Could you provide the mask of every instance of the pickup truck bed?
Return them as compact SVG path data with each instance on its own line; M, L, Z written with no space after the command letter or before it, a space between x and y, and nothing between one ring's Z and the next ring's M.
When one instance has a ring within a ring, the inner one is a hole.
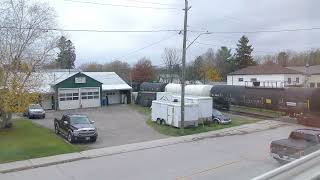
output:
M303 156L307 154L309 154L319 149L320 145L319 137L320 135L320 130L303 129L300 129L293 131L290 135L288 139L284 139L273 141L271 142L270 149L271 156L278 161L282 163L286 162L290 162Z

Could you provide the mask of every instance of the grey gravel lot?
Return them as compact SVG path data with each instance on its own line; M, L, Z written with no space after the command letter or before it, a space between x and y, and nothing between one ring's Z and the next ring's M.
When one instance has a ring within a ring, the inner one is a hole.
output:
M112 105L114 106L102 107L100 108L82 109L63 111L47 111L45 119L33 119L32 121L43 126L53 130L54 128L53 122L54 118L61 118L63 114L83 114L88 116L91 120L95 121L95 124L98 129L98 137L97 142L93 143L80 143L90 149L94 148L98 148L134 143L164 138L168 137L158 133L151 128L145 123L146 119L145 115L141 114L128 105Z

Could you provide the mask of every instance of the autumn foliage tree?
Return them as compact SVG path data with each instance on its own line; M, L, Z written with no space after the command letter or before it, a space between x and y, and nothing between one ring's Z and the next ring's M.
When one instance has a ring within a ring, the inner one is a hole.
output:
M30 0L5 0L0 2L0 24L5 27L0 30L0 69L2 69L2 86L0 94L0 127L10 127L12 114L16 112L23 112L30 103L36 102L39 96L35 93L41 84L39 81L40 78L36 76L34 72L42 67L45 63L54 58L54 50L56 46L57 38L55 32L43 30L56 28L55 18L56 18L54 10L45 3L29 1Z
M135 82L141 83L144 82L149 82L155 79L155 70L153 66L152 65L152 61L145 57L141 59L134 65L134 66L132 70L132 80Z

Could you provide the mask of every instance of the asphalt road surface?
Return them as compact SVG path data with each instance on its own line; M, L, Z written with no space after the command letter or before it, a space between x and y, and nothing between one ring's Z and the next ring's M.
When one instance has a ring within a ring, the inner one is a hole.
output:
M249 179L280 166L278 163L269 156L269 145L271 141L282 138L286 138L291 130L295 129L297 125L292 125L249 134L206 139L200 141L185 143L150 149L102 157L39 168L16 172L0 175L0 180L14 180L18 179L29 180L86 180L90 179L99 180L188 180L210 180L214 179L231 180L235 179L239 180L244 179Z
M113 105L111 106L98 108L69 110L61 111L50 111L46 113L46 119L33 119L33 123L34 122L50 129L54 131L54 127L53 118L61 118L63 114L82 114L88 116L90 120L95 121L95 125L98 129L98 137L97 142L93 143L85 143L81 144L86 146L91 149L94 148L98 148L121 145L130 143L134 143L153 140L157 139L166 138L167 136L158 133L146 124L146 117L135 110L128 105Z

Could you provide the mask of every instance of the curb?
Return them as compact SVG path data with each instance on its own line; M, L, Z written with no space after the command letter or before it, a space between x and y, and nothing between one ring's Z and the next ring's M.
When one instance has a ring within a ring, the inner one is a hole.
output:
M277 128L284 126L288 126L291 124L270 120L266 120L251 124L247 124L233 127L199 134L177 137L173 137L169 138L137 143L123 145L103 148L97 149L88 150L76 153L63 154L59 155L33 159L13 162L10 163L0 164L0 173L7 173L19 171L36 168L59 164L81 160L88 159L96 158L104 156L108 156L125 153L155 148L168 146L183 143L198 141L210 138L215 138L227 136L240 135L263 131L265 130Z

